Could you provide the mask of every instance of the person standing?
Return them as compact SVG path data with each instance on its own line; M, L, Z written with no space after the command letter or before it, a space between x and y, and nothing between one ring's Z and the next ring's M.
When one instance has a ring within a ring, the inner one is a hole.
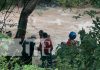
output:
M52 42L49 35L48 34L44 32L43 34L43 38L40 42L40 46L38 47L38 51L42 52L41 53L42 67L46 66L45 65L45 61L47 61L49 63L47 64L51 66L52 64L52 53L53 47Z

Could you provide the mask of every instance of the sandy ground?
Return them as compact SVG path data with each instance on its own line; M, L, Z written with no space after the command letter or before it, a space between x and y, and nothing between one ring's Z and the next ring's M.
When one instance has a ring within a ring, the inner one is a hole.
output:
M100 9L87 8L81 9L77 9L73 8L72 10L68 9L67 9L63 11L63 9L61 8L47 8L46 10L40 9L36 9L29 17L28 21L27 32L26 37L28 37L32 35L33 34L34 34L38 37L36 38L39 39L38 32L39 30L43 30L49 34L50 34L52 41L53 41L54 49L54 51L56 46L58 46L56 45L63 41L65 41L66 42L68 38L68 35L70 31L75 31L77 34L79 30L83 28L85 28L88 33L89 28L87 27L92 26L92 21L90 17L91 16L85 15L80 18L76 20L77 19L73 18L73 16L77 16L80 13L81 14L85 12L83 11L92 10L100 11ZM8 14L10 13L6 14L10 16L7 18L6 23L9 24L15 24L16 26L10 28L9 26L6 26L5 30L7 30L5 31L11 30L13 34L13 36L15 36L17 27L21 9L15 8L11 14L10 15ZM0 13L0 20L1 22L4 18L5 13L1 14L3 13ZM78 34L77 40L79 40L79 36ZM38 46L39 42L35 42L38 44L35 46ZM97 15L100 16L100 14ZM1 23L0 26L2 26ZM37 52L36 50L35 52Z

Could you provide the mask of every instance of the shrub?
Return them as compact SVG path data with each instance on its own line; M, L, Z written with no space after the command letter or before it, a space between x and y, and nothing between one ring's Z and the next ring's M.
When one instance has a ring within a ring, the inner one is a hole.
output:
M82 7L86 5L91 5L95 7L99 7L100 9L100 1L98 0L57 0L59 4L60 4L65 7Z
M98 17L96 17L93 21L93 23L94 25L89 33L86 33L84 29L80 30L79 34L80 34L81 43L80 46L74 46L76 47L72 46L68 47L69 46L63 45L61 44L56 53L58 62L57 67L61 69L60 70L64 69L63 70L69 69L67 70L71 69L72 70L99 70L100 68L100 51L99 53L100 49L100 18Z
M91 2L91 6L92 5L95 7L100 8L100 0L92 0Z

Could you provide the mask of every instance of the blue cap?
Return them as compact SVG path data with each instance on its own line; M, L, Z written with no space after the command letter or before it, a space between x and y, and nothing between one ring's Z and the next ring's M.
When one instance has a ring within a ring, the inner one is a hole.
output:
M70 32L69 37L69 38L73 40L74 39L76 38L76 33L74 32Z

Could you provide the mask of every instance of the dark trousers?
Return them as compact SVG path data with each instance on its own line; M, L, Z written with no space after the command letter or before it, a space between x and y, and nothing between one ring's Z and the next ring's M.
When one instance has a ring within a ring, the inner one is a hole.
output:
M50 66L52 66L52 54L50 53L45 56L41 56L42 63L42 67L45 67L45 65ZM45 61L47 61L47 64L45 64Z
M34 50L35 43L33 42L25 42L27 41L23 42L22 47L23 48L22 53L22 60L25 61L25 64L32 64L32 58ZM29 44L29 53L26 53L26 45Z

